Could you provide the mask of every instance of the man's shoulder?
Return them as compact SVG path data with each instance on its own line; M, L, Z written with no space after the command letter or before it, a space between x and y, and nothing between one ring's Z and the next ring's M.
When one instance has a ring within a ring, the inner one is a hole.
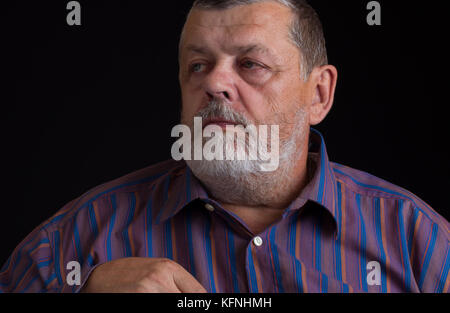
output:
M82 210L86 209L95 201L109 197L114 194L118 194L126 192L139 192L147 189L162 179L164 180L166 176L178 170L183 170L187 165L183 162L175 161L170 159L165 161L160 162L130 173L92 188L77 198L69 202L59 210L50 218L42 224L43 228L49 229L62 227L68 220L72 220L74 216Z
M418 210L432 222L437 224L444 230L448 231L449 227L448 221L433 209L430 205L415 194L404 188L367 172L336 163L330 162L332 170L337 182L345 186L350 191L356 194L370 198L374 198L383 199L387 201L395 201L403 204L403 208L413 214L414 210Z

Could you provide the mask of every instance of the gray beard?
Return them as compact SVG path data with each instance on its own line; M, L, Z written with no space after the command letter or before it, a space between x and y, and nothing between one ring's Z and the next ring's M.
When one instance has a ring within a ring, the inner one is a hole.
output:
M260 171L261 160L214 160L210 161L206 160L186 160L187 164L193 173L203 184L207 189L212 197L222 202L230 204L252 206L261 206L279 201L283 194L289 189L289 185L293 172L293 168L304 152L304 147L300 144L301 140L306 134L307 129L306 120L306 115L303 110L299 110L295 117L295 125L292 133L288 139L284 141L280 140L280 149L279 166L277 170L270 172L266 172Z

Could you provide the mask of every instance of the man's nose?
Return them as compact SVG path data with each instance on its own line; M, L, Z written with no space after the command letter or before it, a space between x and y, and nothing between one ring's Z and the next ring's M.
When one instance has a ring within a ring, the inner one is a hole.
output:
M226 91L221 92L217 92L211 93L207 91L206 93L208 98L208 101L210 101L214 99L219 99L225 102L231 102L230 99L229 93Z
M228 69L224 66L217 66L209 72L204 82L204 87L208 100L217 99L223 100L224 102L233 103L237 98L237 91L236 91L234 74L232 70Z

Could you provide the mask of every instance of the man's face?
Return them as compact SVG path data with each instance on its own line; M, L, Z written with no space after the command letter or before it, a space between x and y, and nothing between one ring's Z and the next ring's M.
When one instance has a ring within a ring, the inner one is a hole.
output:
M304 106L312 95L307 83L302 80L300 51L288 37L293 14L289 8L274 2L263 2L249 5L238 6L225 10L192 10L186 23L180 49L180 71L179 76L182 94L182 122L189 125L197 113L206 108L213 97L221 100L234 111L244 116L255 125L280 125L280 140L290 137L295 123L296 112L300 109L308 109Z

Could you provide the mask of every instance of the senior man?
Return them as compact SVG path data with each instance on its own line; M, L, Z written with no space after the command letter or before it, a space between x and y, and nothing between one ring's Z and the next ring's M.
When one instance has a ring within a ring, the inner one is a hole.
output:
M304 0L197 0L189 14L181 36L179 80L182 92L182 123L194 129L194 117L203 117L204 124L225 129L231 125L279 125L279 165L274 171L260 171L262 160L206 160L166 161L102 185L69 203L25 238L2 268L0 275L0 290L8 292L48 291L53 292L389 292L449 292L449 241L448 222L422 201L407 191L366 173L329 161L322 136L310 127L322 122L332 106L337 77L337 69L328 64L321 24L314 10Z

